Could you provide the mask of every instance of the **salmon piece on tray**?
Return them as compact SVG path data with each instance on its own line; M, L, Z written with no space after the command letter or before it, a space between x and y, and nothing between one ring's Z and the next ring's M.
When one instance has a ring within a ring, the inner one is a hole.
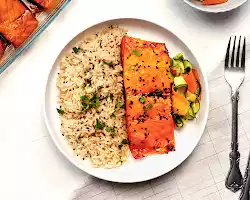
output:
M32 0L32 2L34 2L41 6L42 7L48 9L54 7L58 1L59 0Z
M0 60L4 54L6 48L6 44L5 41L1 38L1 34L0 37Z
M165 44L145 41L138 39L124 36L122 40L122 60L124 72L124 81L126 97L126 115L128 132L128 136L130 143L130 149L134 158L137 159L153 154L165 154L175 149L174 128L174 122L171 113L172 102L171 101L171 93L172 81L169 77L170 58L167 50Z
M20 16L24 14L27 9L19 0L1 0L0 3L0 24L6 22L12 22L19 18Z
M122 40L122 61L124 69L124 82L127 95L128 94L151 93L157 91L163 90L166 92L171 92L171 81L168 75L170 64L170 58L168 54L168 51L164 43L158 43L145 41L138 39L126 36L124 36Z
M37 27L38 26L38 22L31 12L28 10L26 10L21 16L14 21L10 22L4 22L0 24L0 31L3 35L9 42L13 44L14 47L19 47L32 33Z

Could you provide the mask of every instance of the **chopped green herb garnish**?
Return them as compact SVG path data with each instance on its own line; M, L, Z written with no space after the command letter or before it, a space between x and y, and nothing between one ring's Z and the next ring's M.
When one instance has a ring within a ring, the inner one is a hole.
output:
M116 118L116 116L113 112L110 116L112 118Z
M64 115L64 110L63 110L59 108L57 108L57 112L62 115L63 113Z
M100 122L97 120L96 125L96 129L100 130L104 130L103 129L105 126L105 124Z
M123 144L121 144L119 145L118 146L120 150L123 146Z
M129 67L131 68L128 68L128 70L135 70L137 69L133 67Z
M106 127L106 131L109 132L111 131L111 128L110 127Z
M122 144L129 144L129 141L127 139L123 139L121 143Z
M116 108L118 108L118 109L123 107L124 105L124 103L122 102L120 102L116 104Z
M143 55L136 50L134 50L133 49L132 54L134 54L139 57L139 56Z
M145 103L146 100L145 97L140 97L139 100L141 103Z
M148 105L148 109L151 109L153 106L151 103Z
M110 66L113 66L113 63L111 62L106 62L104 61L103 63Z
M89 98L85 95L80 97L80 101L85 101L83 100L87 99Z
M162 91L158 91L160 92L156 92L156 95L159 97L163 96L162 95Z
M114 138L116 135L115 133L112 133L111 136L112 137Z
M112 127L111 132L116 132L116 130L117 129L113 128Z
M79 51L80 49L81 48L74 47L73 46L73 50L76 55Z
M148 108L145 106L143 106L143 110L146 110Z

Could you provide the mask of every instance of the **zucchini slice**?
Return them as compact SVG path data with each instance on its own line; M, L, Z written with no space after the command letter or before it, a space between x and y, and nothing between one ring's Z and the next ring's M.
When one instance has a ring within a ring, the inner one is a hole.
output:
M196 98L197 98L195 94L190 92L190 91L187 90L186 95L186 99L191 102L195 102Z
M183 61L184 59L184 54L183 53L180 53L176 54L173 58L173 59Z
M186 116L187 119L189 120L193 120L195 118L195 114L192 108L190 107Z
M191 72L193 67L192 66L191 62L187 60L185 60L183 61L184 65L184 68L186 73Z
M178 76L180 77L175 77L174 80L174 89L177 90L184 87L187 89L188 86L185 80L182 76Z
M196 114L199 112L200 108L200 103L192 103L191 106L192 109L195 115Z

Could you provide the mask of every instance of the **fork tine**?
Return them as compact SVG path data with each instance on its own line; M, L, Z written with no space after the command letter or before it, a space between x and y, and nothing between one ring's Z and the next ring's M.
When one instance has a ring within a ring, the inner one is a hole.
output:
M245 61L246 47L246 39L244 36L244 41L242 53L241 66L241 67L245 69Z
M229 63L230 51L231 37L230 37L227 49L225 60L225 68L228 68L229 67Z
M236 67L239 67L240 59L240 51L241 41L241 37L240 35L239 41L237 53L236 62Z
M236 41L236 37L235 35L234 42L233 49L231 57L231 67L234 67L235 53L235 47Z

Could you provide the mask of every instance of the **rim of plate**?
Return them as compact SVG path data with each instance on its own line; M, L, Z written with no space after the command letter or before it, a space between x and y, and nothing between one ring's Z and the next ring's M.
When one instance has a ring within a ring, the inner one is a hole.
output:
M216 5L207 6L203 6L198 4L196 4L189 0L184 0L185 3L194 8L201 11L209 13L221 13L230 11L235 9L241 6L248 1L246 0L244 0L240 2L237 4L225 7L221 7L220 9L218 8L215 9L215 7Z
M195 55L186 44L185 42L178 37L178 35L173 32L160 23L138 18L124 17L122 18L115 18L98 22L84 29L78 33L66 42L66 44L57 54L56 58L53 60L51 68L47 76L44 90L43 105L43 113L46 126L49 133L54 143L57 148L67 159L69 161L76 167L89 174L93 176L93 177L100 178L100 179L112 182L123 183L134 183L146 181L159 177L171 171L177 167L187 159L192 153L197 146L204 132L206 124L208 119L209 107L209 98L210 100L208 89L208 82L206 74L202 68L200 67L200 63ZM74 161L73 156L68 156L68 155L57 141L50 126L47 115L46 108L46 93L50 75L57 60L57 59L61 53L62 50L73 40L79 35L87 30L104 23L108 23L113 21L117 21L119 20L138 20L143 22L150 23L164 29L174 36L185 45L185 46L191 53L196 60L197 63L203 79L204 83L203 87L206 94L206 98L204 98L204 101L207 106L206 110L204 112L204 119L201 126L199 137L196 138L196 141L193 149L182 159L180 159L176 166L172 167L167 171L163 172L160 173L156 171L153 175L144 179L122 180L115 180L111 178L111 179L101 175L97 175L88 170L86 170L83 166L78 163Z

